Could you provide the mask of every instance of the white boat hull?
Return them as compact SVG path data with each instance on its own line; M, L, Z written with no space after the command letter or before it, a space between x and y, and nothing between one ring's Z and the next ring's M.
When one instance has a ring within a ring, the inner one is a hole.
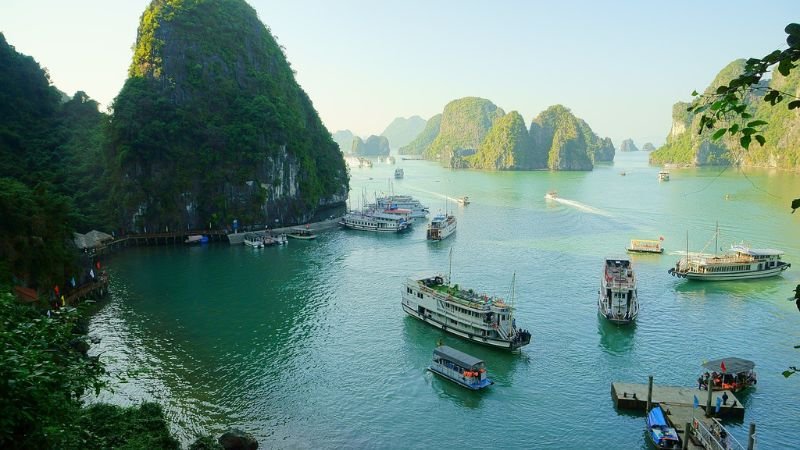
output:
M402 303L403 309L407 314L442 330L457 336L482 344L494 347L508 349L512 350L517 348L511 342L479 336L446 325L436 320L431 317L427 317L409 307L404 303Z
M680 277L692 280L709 281L725 281L749 279L755 279L775 276L779 275L790 266L786 264L772 268L764 269L763 270L723 273L699 273L689 272L685 273L673 272L674 275Z

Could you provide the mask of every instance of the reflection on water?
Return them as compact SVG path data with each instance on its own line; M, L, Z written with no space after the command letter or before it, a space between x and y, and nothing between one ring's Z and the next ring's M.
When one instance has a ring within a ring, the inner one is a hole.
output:
M598 314L597 319L598 326L597 327L600 338L600 347L606 352L613 355L623 355L632 349L634 345L634 338L637 325L637 321L626 325L616 325L610 322Z

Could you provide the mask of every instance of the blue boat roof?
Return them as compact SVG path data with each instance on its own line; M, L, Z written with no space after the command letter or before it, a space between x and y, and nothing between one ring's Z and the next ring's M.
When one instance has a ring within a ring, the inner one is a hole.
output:
M648 427L659 426L668 426L666 419L660 406L655 406L650 412L647 419Z

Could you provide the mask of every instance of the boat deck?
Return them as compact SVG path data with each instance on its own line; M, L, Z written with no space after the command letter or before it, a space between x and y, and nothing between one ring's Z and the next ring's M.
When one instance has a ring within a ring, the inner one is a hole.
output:
M667 404L677 407L684 407L693 408L694 399L695 395L699 401L698 411L704 411L708 395L708 391L685 387L663 386L653 385L652 403ZM648 385L622 382L612 382L611 389L611 395L617 408L645 410L647 402ZM736 419L743 419L745 409L732 391L712 391L711 409L715 409L717 399L722 397L723 393L727 393L728 401L726 405L722 405L718 417Z

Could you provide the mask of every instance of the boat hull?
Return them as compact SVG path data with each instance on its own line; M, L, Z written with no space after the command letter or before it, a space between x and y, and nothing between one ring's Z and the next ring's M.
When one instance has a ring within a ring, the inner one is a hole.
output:
M692 280L705 281L728 281L735 280L754 279L770 277L779 275L791 266L785 263L776 267L753 271L722 273L712 273L678 272L673 268L668 271L671 275Z
M483 380L479 383L473 384L466 383L466 381L461 379L452 377L439 370L437 367L432 365L428 367L428 370L437 375L447 380L457 384L468 389L475 391L482 389L489 386L494 383L488 378Z
M424 316L423 314L409 307L404 302L402 305L404 311L409 315L437 328L449 333L474 342L492 347L514 350L528 344L527 341L521 345L504 340L495 339L487 337L478 336L442 323L431 317Z
M246 233L242 232L243 233L231 233L227 235L230 244L233 245L240 245L244 243L244 238Z

